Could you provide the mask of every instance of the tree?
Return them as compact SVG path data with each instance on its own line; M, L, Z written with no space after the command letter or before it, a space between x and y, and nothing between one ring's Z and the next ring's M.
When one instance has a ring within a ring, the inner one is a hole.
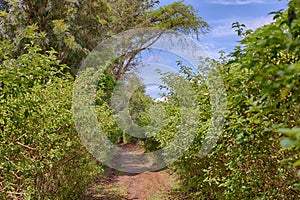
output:
M131 45L128 41L128 47L125 51L120 57L120 58L112 68L112 73L116 80L120 80L125 74L127 72L139 65L138 61L134 59L136 59L138 54L142 51L148 48L153 44L163 35L164 31L170 29L186 34L195 34L197 39L199 39L201 33L206 33L209 27L207 23L203 21L201 17L197 16L196 12L192 6L183 4L182 2L175 2L171 4L154 10L153 9L145 13L145 16L142 16L142 22L135 27L153 27L160 28L160 30L156 30L156 33L152 34L146 31L145 33L139 33L140 37L145 37L136 44Z
M4 33L0 33L2 38L13 38L17 34L19 30L29 25L35 24L38 28L38 31L46 33L46 39L39 41L44 50L49 50L51 47L58 51L58 59L62 62L70 66L75 74L80 65L81 60L100 42L106 38L123 31L139 27L157 27L180 30L186 33L195 32L198 36L201 31L205 31L208 26L201 18L197 16L194 9L190 6L185 5L181 2L176 2L162 8L155 10L154 6L158 4L158 1L150 0L81 0L77 1L57 0L35 0L31 1L27 0L15 0L8 3L4 1L10 7L9 11L1 10L1 24L0 26ZM131 55L135 57L137 53L126 55L124 59L130 59ZM119 65L119 68L126 69L129 67ZM20 47L20 51L24 48ZM15 53L20 55L20 52Z

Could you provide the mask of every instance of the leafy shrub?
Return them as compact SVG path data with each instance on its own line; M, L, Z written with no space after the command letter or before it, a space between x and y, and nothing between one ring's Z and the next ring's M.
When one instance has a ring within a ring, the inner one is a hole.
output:
M1 97L0 146L1 153L0 158L0 199L77 199L84 191L96 173L97 166L96 163L87 152L81 143L76 133L72 119L71 106L73 78L61 72L66 66L61 66L55 56L55 51L53 50L43 54L35 43L35 41L43 38L43 35L35 33L35 27L31 26L19 33L21 36L16 38L13 42L6 40L1 41L0 46L1 53L0 57L1 63L0 73L1 87L0 93ZM24 53L16 58L14 55L18 42L25 41L30 41L25 46Z
M299 183L300 179L290 161L296 160L296 149L281 150L280 142L283 136L275 131L280 127L299 127L299 87L299 43L298 24L299 15L293 23L289 24L287 18L287 12L279 12L276 16L276 21L253 32L249 31L244 32L243 27L237 23L235 25L240 36L244 37L241 42L242 46L238 46L229 59L220 60L217 69L221 75L226 89L227 110L223 133L219 140L217 145L210 154L203 158L198 156L210 123L211 113L209 101L210 96L205 96L208 87L203 80L201 73L195 74L187 71L190 75L188 79L198 95L198 101L200 106L199 117L199 128L197 136L189 150L171 167L176 171L182 181L179 199L300 199ZM176 124L175 122L164 127L164 134L158 134L155 138L160 144L164 144L166 139L173 135L172 127ZM289 141L297 145L297 133L289 135ZM288 130L278 129L285 134Z

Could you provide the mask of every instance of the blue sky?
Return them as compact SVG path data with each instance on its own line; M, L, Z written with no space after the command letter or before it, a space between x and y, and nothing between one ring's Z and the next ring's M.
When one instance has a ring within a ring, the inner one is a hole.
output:
M228 53L233 50L234 46L238 45L237 41L239 40L234 31L231 27L232 23L237 22L237 21L244 24L251 29L255 29L268 23L272 22L272 16L268 15L268 13L282 9L286 8L287 1L285 0L280 1L276 0L185 0L184 3L192 5L197 11L198 15L204 19L211 26L211 30L208 34L204 35L200 38L200 42L204 47L211 57L217 58L219 50L223 50ZM160 0L162 6L176 1L172 0Z
M216 58L220 57L218 52L222 50L228 53L232 52L235 46L239 44L238 42L239 38L236 33L231 27L232 23L237 22L245 24L247 28L253 30L264 25L271 23L273 16L267 14L273 11L276 11L287 8L287 1L285 0L280 1L276 0L185 0L184 3L192 5L197 10L197 14L210 25L211 29L209 33L200 36L200 41L194 41L211 57ZM191 61L186 57L181 55L179 50L172 55L172 53L161 52L149 53L143 54L143 61L146 67L141 70L140 76L142 80L146 85L146 93L150 95L154 98L159 98L159 93L163 92L158 89L157 87L163 83L160 80L160 75L154 70L159 69L165 72L177 72L176 61L181 60L185 57L187 61ZM174 2L174 0L160 0L160 5L162 6ZM179 45L177 49L182 49ZM194 69L198 66L193 65Z

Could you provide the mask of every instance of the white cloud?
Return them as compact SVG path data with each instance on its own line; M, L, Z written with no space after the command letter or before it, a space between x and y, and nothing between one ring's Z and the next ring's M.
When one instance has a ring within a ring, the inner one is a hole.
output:
M273 20L272 16L265 16L267 17L263 17L247 20L243 20L245 21L241 20L240 24L241 23L245 24L247 29L251 29L254 30L267 24L270 24Z
M232 18L228 19L224 19L221 21L217 22L218 24L217 26L213 27L212 28L211 32L207 35L210 35L210 37L218 38L232 36L236 35L236 34L235 30L231 28L233 22L239 22L240 24L244 24L246 25L246 29L256 30L258 28L263 26L267 24L269 24L273 21L272 16L265 16L267 17L251 18L239 18L234 19Z
M240 18L242 17L234 18L229 18L216 21L214 21L215 26L213 26L211 32L208 34L202 37L202 44L204 45L205 49L211 57L216 58L220 57L218 52L221 50L225 50L228 54L228 50L232 49L232 51L234 46L232 43L233 40L237 41L241 39L242 38L237 37L237 35L235 31L231 28L231 24L234 22L239 22L240 24L244 24L246 25L246 29L256 30L256 29L272 22L273 21L272 16L264 16L266 17L252 18Z
M270 3L266 0L207 0L207 2L215 4L232 5L242 5L251 4L258 3L263 4Z
M220 25L213 28L210 34L211 34L212 37L223 37L235 35L235 33L233 29L231 29L231 24L226 24L224 25Z
M211 48L206 50L208 55L209 55L210 58L218 59L220 56L219 52L220 50L224 50L225 49L215 48Z

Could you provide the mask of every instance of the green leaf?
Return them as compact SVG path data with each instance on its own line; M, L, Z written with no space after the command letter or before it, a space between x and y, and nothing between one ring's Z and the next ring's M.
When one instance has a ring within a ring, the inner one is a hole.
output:
M292 147L296 144L295 140L294 140L290 138L286 138L288 137L285 138L280 141L280 143L283 148L288 148Z
M300 159L296 161L293 165L295 167L299 166L300 164Z
M300 133L300 128L291 128L293 129L287 128L279 128L277 131L281 133L283 133L289 136L295 136Z
M67 147L71 147L73 143L72 141L68 141L66 145Z

